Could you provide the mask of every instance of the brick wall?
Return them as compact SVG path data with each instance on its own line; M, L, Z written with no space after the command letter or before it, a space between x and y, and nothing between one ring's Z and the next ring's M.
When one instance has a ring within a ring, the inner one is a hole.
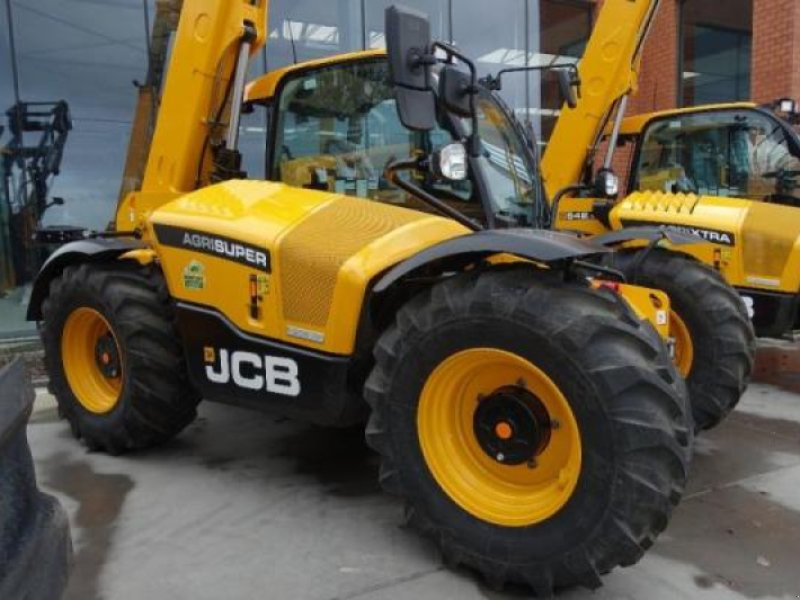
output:
M629 104L629 115L671 108L675 106L678 93L678 77L677 68L679 56L678 41L678 22L679 14L677 0L662 0L658 15L645 46L639 82L639 91Z
M751 84L753 100L757 102L765 102L786 96L800 100L800 0L753 0L753 47ZM678 62L680 53L678 32L680 14L677 0L663 0L656 22L645 47L640 80L640 90L629 106L629 114L672 108L678 104ZM698 0L709 4L700 4L694 9L700 13L697 18L703 22L702 13L711 11L708 19L725 27L726 3L718 0ZM601 8L604 0L596 0L597 7Z
M800 2L796 0L754 0L752 75L752 92L755 102L765 102L786 96L800 99Z

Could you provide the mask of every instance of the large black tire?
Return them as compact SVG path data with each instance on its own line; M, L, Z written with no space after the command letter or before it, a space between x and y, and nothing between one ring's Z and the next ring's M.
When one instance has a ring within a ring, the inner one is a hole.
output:
M618 254L612 259L615 266L623 271L631 283L663 290L670 296L672 309L685 324L692 342L694 358L686 379L689 390L695 424L698 431L711 429L720 423L735 408L748 385L753 367L756 347L755 333L745 307L738 294L716 270L686 255L661 249L653 249L641 261L639 252Z
M60 415L68 421L76 438L82 438L90 449L116 454L156 445L172 438L194 420L199 397L190 384L179 335L174 323L174 314L169 294L161 272L155 266L141 266L135 263L120 262L113 264L84 264L68 267L51 284L48 297L43 304L43 321L41 333L45 351L45 361L50 380L49 389L57 400ZM62 355L62 335L67 318L81 307L97 311L108 323L119 348L122 363L121 390L115 406L108 412L101 414L88 410L78 399L67 378Z
M375 351L376 364L364 390L372 412L367 428L367 442L382 456L380 479L385 489L406 499L408 523L437 542L448 565L466 565L480 572L494 588L509 582L530 586L539 595L549 596L554 589L579 585L595 588L601 584L599 576L617 567L635 564L666 525L686 483L694 432L685 385L674 369L664 344L651 326L637 319L626 305L610 291L596 291L533 274L528 268L459 275L415 297L398 312L395 323L381 336ZM560 389L573 410L580 432L583 457L577 486L565 505L547 520L520 527L503 526L478 518L458 505L437 482L426 462L417 429L418 402L428 377L444 360L468 348L494 347L524 358L546 373Z

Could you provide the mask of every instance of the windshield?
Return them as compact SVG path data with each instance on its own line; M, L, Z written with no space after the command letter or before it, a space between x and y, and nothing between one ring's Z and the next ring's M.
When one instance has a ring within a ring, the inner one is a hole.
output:
M787 131L780 122L758 111L752 110L710 111L658 120L649 125L643 135L633 186L635 190L676 192L794 203L800 199L800 162L795 145L790 143Z
M410 131L400 122L393 90L389 82L388 64L384 59L349 62L305 70L287 77L282 84L278 97L273 146L269 155L268 178L293 186L337 193L428 212L436 212L432 207L392 184L386 177L386 167L397 159L428 155L431 151L456 141L450 131L438 125L429 132ZM470 181L451 182L435 178L431 173L404 173L398 177L410 179L449 206L476 220L484 219L483 209Z
M510 114L496 97L487 90L482 89L477 99L477 106L479 129L481 140L481 154L478 161L486 182L487 190L495 216L502 223L513 226L530 226L536 222L536 209L538 196L537 175L529 150L517 124L513 121Z

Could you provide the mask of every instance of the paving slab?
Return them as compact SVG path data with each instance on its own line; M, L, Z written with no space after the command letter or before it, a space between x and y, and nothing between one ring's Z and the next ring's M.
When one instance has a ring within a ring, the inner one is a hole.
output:
M199 419L178 438L162 448L119 458L89 452L73 439L46 394L41 393L28 431L42 488L60 497L71 517L77 559L66 600L190 599L419 600L446 598L499 600L529 597L524 590L491 591L469 572L444 569L435 547L402 527L402 505L377 488L377 458L365 447L360 431L326 430L231 407L202 403ZM571 590L560 594L564 599L681 599L800 598L800 396L760 383L751 387L739 408L721 427L699 438L690 486L666 533L636 567L612 571L599 591Z

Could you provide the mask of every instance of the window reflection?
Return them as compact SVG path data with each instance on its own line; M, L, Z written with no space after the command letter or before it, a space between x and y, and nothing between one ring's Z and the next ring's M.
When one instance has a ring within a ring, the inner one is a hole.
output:
M686 106L750 99L750 84L753 24L753 0L732 0L725 3L725 10L720 10L719 4L700 0L687 0L681 4L681 39L682 65L680 70L682 91L680 101Z
M450 41L448 0L404 0L400 3L396 0L365 0L365 36L366 48L377 49L386 47L386 43L384 31L385 27L385 10L396 3L422 12L429 17L431 25L431 34L434 39L439 40Z
M638 163L636 189L640 190L691 193L724 197L752 198L781 203L797 204L800 199L800 161L788 141L786 133L779 123L756 111L727 111L703 113L661 120L649 125L644 134Z
M267 54L267 67L271 69L295 63L363 48L362 18L361 0L327 0L323 2L316 0L270 0Z

